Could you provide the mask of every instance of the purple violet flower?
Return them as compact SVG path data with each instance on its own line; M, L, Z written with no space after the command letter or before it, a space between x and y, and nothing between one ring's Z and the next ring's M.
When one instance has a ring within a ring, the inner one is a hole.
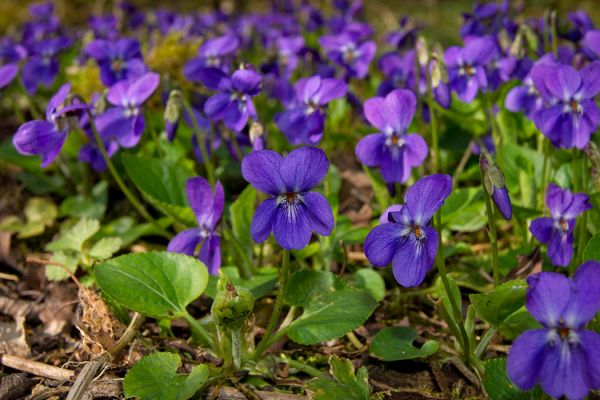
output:
M202 44L198 51L198 57L191 60L184 66L184 74L187 79L191 81L202 81L202 70L209 67L222 69L227 72L227 66L224 61L228 57L235 53L238 49L240 45L239 39L234 34L226 34L226 35L211 39Z
M546 195L546 203L552 217L544 217L538 218L532 221L529 228L534 237L542 243L548 244L548 256L553 265L567 267L570 262L573 255L574 229L577 216L592 207L588 196L583 193L577 193L573 194L570 190L561 188L554 184L549 184Z
M137 40L126 38L116 40L96 39L91 42L85 47L85 54L94 59L98 63L100 70L100 79L105 86L109 87L121 80L137 78L145 73L147 69L143 61L140 46Z
M585 35L581 43L583 52L592 60L600 60L600 30L589 30Z
M572 23L572 27L563 35L566 39L570 40L576 43L580 41L585 35L590 30L594 29L594 24L591 18L586 12L582 10L577 11L568 13L568 17L571 23Z
M545 107L537 111L534 116L534 121L539 130L558 148L576 148L581 149L589 143L591 134L595 132L600 124L600 110L594 101L594 97L600 92L600 61L596 61L586 65L579 71L567 65L553 64L538 64L531 70L531 76L535 86L546 103Z
M195 256L196 248L202 242L197 258L207 266L208 270L211 275L217 275L221 264L221 259L220 236L216 228L219 221L222 215L224 206L224 192L223 187L219 181L216 182L214 193L207 180L199 176L187 180L186 187L187 197L190 205L194 213L198 224L198 228L187 229L177 234L168 244L167 251L186 254L191 256Z
M0 41L0 89L5 87L11 83L17 75L19 71L19 62L27 57L27 51L23 46L16 44L8 38L2 38Z
M434 214L442 205L451 192L452 188L452 180L449 175L441 174L432 174L420 179L406 191L404 198L405 202L398 211L389 211L388 216L388 222L381 224L370 231L365 240L364 251L367 258L374 266L384 267L392 263L394 277L399 284L406 287L413 287L422 283L428 271L432 268L437 250L439 238L435 229L429 223Z
M139 142L145 127L144 115L141 111L141 106L153 93L157 88L159 84L160 76L156 73L149 72L134 80L129 80L119 81L110 88L107 97L108 102L115 106L106 110L96 118L96 125L103 139L116 139L120 146L127 148L135 147Z
M112 40L117 39L118 35L117 19L114 15L109 14L105 15L94 15L89 18L89 25L92 30L96 39L108 39Z
M311 191L327 174L329 162L325 154L321 149L310 147L302 147L294 150L284 157L271 150L255 151L245 156L242 162L242 176L257 189L270 196L260 204L254 215L251 226L251 236L256 243L264 242L272 231L278 244L285 249L303 249L309 242L313 231L320 235L329 236L334 226L332 209L324 196L317 192Z
M385 97L375 97L368 100L364 103L364 113L370 124L379 129L378 133L370 134L361 139L355 148L355 153L360 162L369 167L380 167L383 178L389 184L405 182L410 176L411 168L421 165L428 153L428 148L424 139L416 133L406 134L408 128L416 110L416 97L411 91L403 89L396 89Z
M303 144L317 144L321 140L325 123L325 112L326 106L330 101L345 96L347 92L347 87L346 83L340 80L331 78L323 79L317 75L312 77L300 79L295 85L296 103L286 111L280 113L275 116L275 120L279 128L287 138L290 143L294 145Z
M512 206L508 191L505 185L505 180L504 175L500 168L493 161L487 152L480 153L480 167L482 172L484 185L485 189L491 197L497 208L505 219L508 221L512 218Z
M455 91L461 100L468 103L473 101L480 90L485 90L488 86L488 82L486 74L486 65L493 56L496 49L496 45L494 41L490 36L480 38L476 38L467 42L463 48L457 47L451 47L446 50L444 57L448 72L449 85L451 90Z
M583 399L591 389L600 389L600 334L583 328L600 310L600 263L593 261L587 261L580 266L571 280L560 273L543 272L530 276L527 280L529 287L527 291L526 304L527 309L542 326L538 329L527 330L514 341L507 358L507 375L521 390L529 390L538 383L545 392L554 398Z
M204 107L204 111L208 118L214 121L223 120L226 126L234 131L239 132L245 127L250 117L256 120L258 116L251 98L260 92L262 79L261 75L254 71L247 69L241 69L234 72L230 77L224 72L217 68L203 68L199 73L199 79L209 88L219 92L208 99Z
M79 102L67 104L70 88L70 84L64 84L50 100L47 106L46 115L46 120L37 120L29 121L20 126L13 138L13 144L19 153L25 155L39 155L43 158L41 166L44 168L51 164L53 160L57 157L68 135L74 124L78 124L78 119L81 113L87 106Z
M371 62L375 56L376 50L375 42L371 41L360 42L354 35L345 32L335 35L326 35L319 38L319 45L326 51L329 58L337 64L343 66L350 77L361 79L367 75L369 68Z

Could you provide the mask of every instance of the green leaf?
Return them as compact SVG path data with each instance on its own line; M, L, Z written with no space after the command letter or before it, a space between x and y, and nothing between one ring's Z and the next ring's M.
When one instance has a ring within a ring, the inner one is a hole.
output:
M60 215L81 218L86 217L100 220L103 218L107 208L108 192L108 183L105 181L101 181L93 187L91 192L91 196L87 196L79 195L66 198L62 203L60 207Z
M471 187L469 188L460 188L453 190L452 194L447 198L442 207L442 220L447 227L452 230L462 232L471 232L479 230L486 224L485 204L482 192L483 188L477 187Z
M229 209L232 231L235 238L240 245L239 247L233 246L236 251L245 253L240 255L240 262L246 263L246 270L252 270L251 262L253 253L253 242L250 233L250 228L254 211L254 205L257 193L255 189L249 184L241 193L237 199L232 203Z
M288 332L288 337L297 343L307 345L329 340L339 337L363 324L376 308L377 302L367 293L362 290L350 288L346 288L335 291L324 293L308 302L301 316L290 325Z
M376 334L372 341L370 349L371 353L378 358L384 361L394 361L411 359L416 358L424 358L436 353L439 349L439 342L432 340L428 340L419 349L412 344L417 337L417 333L412 329L408 327L389 327L381 330Z
M483 294L474 294L470 295L470 301L476 311L478 316L483 320L497 327L501 325L509 316L525 305L525 299L527 288L527 283L523 280L513 280L502 284L489 293Z
M534 397L532 392L535 392L535 390L527 392L522 391L513 384L507 376L506 371L506 360L503 358L495 358L484 361L485 374L483 384L488 395L491 400L522 400L537 399L542 397Z
M70 272L75 273L79 264L80 258L79 254L68 253L60 251L53 253L53 255L50 260L65 265ZM59 281L64 280L69 278L70 276L67 271L63 267L55 265L46 265L45 273L48 280L53 281Z
M187 315L186 306L201 295L205 289L208 281L208 274L206 266L196 258L181 254L164 252L151 252L147 253L134 253L121 256L102 262L96 266L95 273L97 284L104 293L118 303L144 315L160 319L173 319Z
M93 245L89 252L89 256L97 260L104 260L109 258L121 248L123 241L118 237L106 237L101 239Z
M540 323L535 320L524 306L509 316L499 328L499 332L505 337L510 340L514 340L515 339L526 330L537 329L541 327Z
M233 266L223 266L219 269L228 276L228 277L235 286L240 286L251 291L251 292L255 300L263 297L270 293L277 283L278 277L278 270L275 268L259 268L251 278L247 279L241 278L238 268ZM219 277L210 274L208 283L205 294L211 298L215 298L217 291L217 284Z
M127 398L136 397L142 400L186 400L192 397L207 382L209 375L209 369L205 364L196 365L189 374L177 374L177 368L181 366L181 360L179 355L171 353L157 352L144 357L130 369L125 377L123 384L124 393Z
M187 179L191 177L188 171L177 165L167 163L161 160L127 154L123 154L122 157L123 164L128 175L136 186L150 203L162 212L183 223L191 226L196 224L195 218L193 212L189 207L185 191L185 186Z
M368 375L366 367L361 367L356 374L354 366L350 360L341 358L335 355L330 358L330 372L335 380L325 379L319 379L310 381L306 384L313 393L312 399L317 400L343 399L354 400L369 400L370 386L368 380Z
M584 249L583 254L583 261L592 260L600 261L600 232L591 238Z
M61 234L59 238L46 245L46 250L53 251L70 251L81 252L83 248L84 243L95 234L97 233L100 228L100 224L98 220L85 218L82 218L73 226L65 232Z
M326 292L333 291L337 278L333 273L310 270L301 270L294 273L290 278L284 294L284 299L288 304L296 306L306 307L310 301L316 297L321 295Z
M51 199L34 197L29 200L26 205L24 211L25 216L28 223L40 223L45 225L49 225L55 221L58 215L58 209Z
M379 302L383 300L385 296L385 283L381 275L376 271L372 269L367 268L363 268L358 270L354 273L354 280L357 287L367 291L375 300Z

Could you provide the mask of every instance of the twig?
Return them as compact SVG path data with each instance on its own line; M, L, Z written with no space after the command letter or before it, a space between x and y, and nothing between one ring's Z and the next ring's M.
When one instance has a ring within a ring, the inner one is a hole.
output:
M70 380L74 377L75 372L71 370L52 366L39 362L8 354L2 354L0 357L0 364L20 371L28 372L34 375L43 377L59 381L66 381Z

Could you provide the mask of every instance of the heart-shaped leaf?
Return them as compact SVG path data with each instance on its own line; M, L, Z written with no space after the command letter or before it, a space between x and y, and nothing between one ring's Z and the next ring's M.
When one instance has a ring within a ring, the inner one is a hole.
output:
M148 253L133 253L117 257L98 264L95 270L96 281L101 290L108 296L125 307L129 308L147 316L159 319L172 319L186 316L186 306L201 295L205 290L208 280L208 274L206 266L196 258L181 254L164 252L150 252Z
M478 315L481 319L496 326L500 325L512 314L524 305L527 288L526 282L522 280L514 280L503 283L491 292L484 294L474 294L470 295L470 300Z
M294 342L306 345L313 344L337 338L358 327L366 321L377 306L377 302L366 292L360 289L347 288L328 292L311 300L304 309L303 314L289 326L288 335Z
M373 355L384 361L394 361L411 359L416 358L424 358L436 353L439 349L439 342L432 340L427 340L419 349L412 344L418 335L414 330L408 327L389 327L383 329L376 334L372 341L370 350Z
M123 385L125 396L129 398L134 397L144 400L186 400L192 397L207 382L209 375L209 371L207 366L203 364L197 365L193 368L190 374L177 374L177 369L181 364L180 356L172 353L159 352L144 357L129 370L124 380Z

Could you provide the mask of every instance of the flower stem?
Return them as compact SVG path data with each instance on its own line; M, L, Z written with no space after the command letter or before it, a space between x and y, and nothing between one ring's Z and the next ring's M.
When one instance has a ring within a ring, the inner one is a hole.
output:
M283 255L282 267L281 267L279 275L279 288L277 293L273 311L264 334L255 351L252 355L252 359L255 359L260 356L263 352L267 350L270 344L270 339L275 329L283 307L283 296L287 283L289 272L290 254L290 250L284 250Z
M459 307L454 298L447 275L443 251L441 229L441 211L438 211L435 216L435 223L439 239L439 243L436 256L436 262L439 274L454 315L454 319L455 319L462 337L463 350L465 358L465 362L468 366L470 362L471 355L469 339L464 324L462 314Z
M575 266L581 264L582 252L586 242L587 236L587 214L585 211L581 216L580 221L578 225L578 238L575 259ZM587 158L583 156L582 160L581 171L583 180L582 185L582 192L588 193L589 177L589 173L587 165Z
M233 365L236 370L240 370L242 363L242 341L241 337L242 337L240 329L232 329L231 332L231 349Z
M483 184L483 171L482 173L482 183L484 194L489 228L488 233L491 246L492 256L492 261L493 281L494 287L497 287L499 283L499 266L498 253L497 234L493 208L492 204L492 200L490 195L487 190Z
M192 108L186 98L182 98L182 102L185 109L190 119L198 141L198 145L200 149L203 159L204 164L208 179L212 187L214 187L216 181L215 178L214 166L206 148L206 142L205 138L200 129L197 121L194 115Z
M193 317L187 312L184 318L189 326L192 333L194 337L198 339L204 344L208 346L212 349L214 345L213 339L209 332Z
M285 357L274 357L279 362L288 364L288 365L301 371L316 378L327 380L331 380L331 378L325 373L313 367L291 358Z
M440 164L439 145L439 139L437 121L437 115L436 115L431 78L430 69L432 60L431 57L427 64L426 71L427 95L427 99L429 107L430 120L431 132L432 138L431 136L433 151L433 163L432 167L433 173L438 173Z
M549 144L547 140L542 139L543 141L542 145L544 158L543 165L541 186L540 188L539 195L540 209L544 209L544 198L545 188L547 184L550 164Z
M88 109L87 112L90 123L95 139L96 143L113 178L125 196L132 205L144 219L156 226L161 235L167 238L172 237L169 233L157 223L144 207L127 187L119 175L110 158L108 155L106 148L101 138L96 126L91 112Z

